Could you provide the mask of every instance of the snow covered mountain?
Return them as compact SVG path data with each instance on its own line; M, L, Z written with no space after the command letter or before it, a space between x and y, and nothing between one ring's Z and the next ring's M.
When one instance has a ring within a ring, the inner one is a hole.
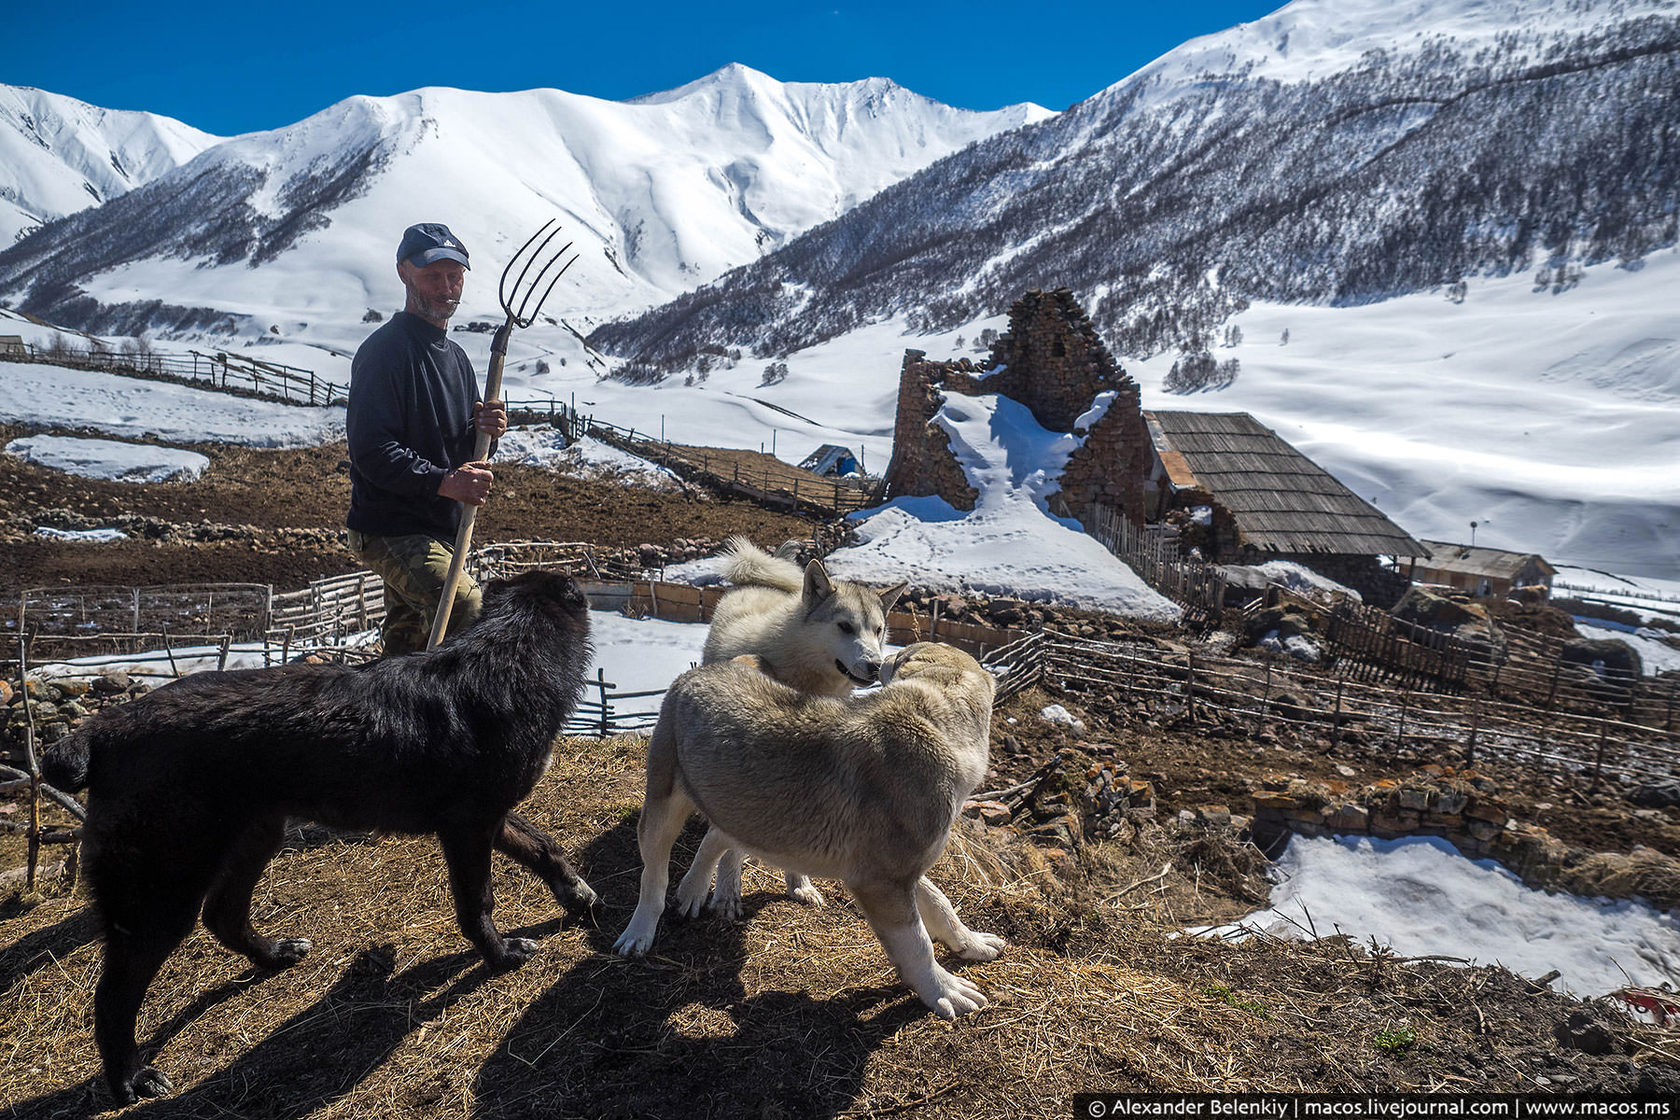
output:
M588 339L639 379L693 368L702 355L733 347L788 360L793 382L803 353L899 323L911 334L878 359L890 381L903 349L979 333L1027 289L1070 286L1144 388L1146 407L1250 410L1422 537L1464 539L1477 519L1482 542L1625 571L1675 574L1672 543L1680 521L1680 312L1670 260L1680 229L1680 3L1662 0L1297 0L1264 19L1188 43L1060 116L959 152L749 266L639 317L602 326Z
M8 247L24 233L142 186L185 162L222 139L166 117L143 112L109 110L37 89L0 84L0 248Z
M1000 313L1027 287L1072 286L1121 354L1143 355L1171 346L1205 350L1210 332L1253 298L1355 304L1454 282L1472 275L1636 257L1676 240L1680 192L1680 7L1671 0L1447 0L1297 0L1266 19L1190 43L1054 119L963 151L739 273L638 319L601 330L593 341L637 361L681 369L703 345L749 346L776 356L900 312L933 330Z
M83 329L127 333L207 330L272 334L341 348L359 340L366 311L389 311L397 296L391 259L400 229L422 219L447 222L470 248L484 276L468 290L467 314L498 318L492 277L527 235L552 216L561 218L581 258L549 310L577 321L655 304L750 261L931 162L976 140L1050 115L1030 104L984 113L949 108L880 78L835 85L782 83L742 66L730 66L678 90L617 103L548 89L492 94L433 87L387 98L353 97L290 127L226 140L142 188L46 228L0 255L0 299L52 321Z

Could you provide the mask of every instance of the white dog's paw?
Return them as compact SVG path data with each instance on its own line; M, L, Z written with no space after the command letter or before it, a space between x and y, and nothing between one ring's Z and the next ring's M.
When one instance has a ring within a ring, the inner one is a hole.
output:
M787 880L787 893L789 897L805 905L820 908L826 906L826 899L820 890L804 875L788 875Z
M627 958L643 957L652 945L654 938L654 930L639 930L634 920L631 925L617 940L614 945L614 953Z
M1006 939L994 934L969 930L967 939L960 945L953 948L956 954L964 960L973 961L989 961L995 959L1007 945Z
M743 914L743 910L741 898L738 892L721 892L714 889L708 908L717 916L728 921L741 921Z
M710 889L710 884L696 879L692 880L685 877L676 893L673 909L679 915L685 918L692 918L698 916L706 905L707 895Z
M935 965L929 982L919 988L917 993L926 1005L942 1018L949 1020L985 1007L989 1000L978 987L961 977L953 974Z

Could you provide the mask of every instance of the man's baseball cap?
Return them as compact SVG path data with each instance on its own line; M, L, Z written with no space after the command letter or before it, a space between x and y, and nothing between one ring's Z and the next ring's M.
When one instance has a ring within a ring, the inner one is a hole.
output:
M397 262L408 261L421 268L442 259L454 260L470 268L467 249L451 232L446 225L438 223L421 223L409 227L404 233L397 252Z

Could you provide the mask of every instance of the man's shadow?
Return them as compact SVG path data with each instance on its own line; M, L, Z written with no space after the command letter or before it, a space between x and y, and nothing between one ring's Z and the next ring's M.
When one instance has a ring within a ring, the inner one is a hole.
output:
M483 1120L560 1115L660 1117L793 1115L828 1118L848 1108L861 1090L869 1056L884 1039L928 1012L898 986L855 990L824 1000L793 990L747 996L739 975L747 951L743 924L705 916L682 922L666 911L653 949L645 960L623 961L611 949L635 907L640 863L633 819L622 821L579 853L579 862L603 898L603 918L588 939L597 954L579 962L531 1005L480 1069L473 1084L474 1116ZM673 883L687 867L705 827L696 817L672 853ZM673 1023L673 1016L696 1005L705 1010L703 1032ZM779 893L757 892L744 897L745 920L779 898ZM632 874L598 872L630 867Z

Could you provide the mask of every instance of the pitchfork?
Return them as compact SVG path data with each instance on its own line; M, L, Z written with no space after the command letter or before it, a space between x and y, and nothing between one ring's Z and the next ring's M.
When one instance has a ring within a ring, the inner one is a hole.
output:
M552 218L516 252L503 271L498 287L499 302L507 318L493 335L484 401L499 400L507 348L512 329L529 327L563 274L579 259L577 253L561 262L575 242L569 242L551 254L546 253L549 245L560 234L562 227ZM428 642L428 649L438 646L447 629L466 555L470 547L477 507L464 502L452 558ZM482 461L489 452L490 437L482 431L477 431L473 461ZM527 283L527 278L539 260L545 261ZM525 258L515 277L513 269ZM557 265L551 279L547 274Z

